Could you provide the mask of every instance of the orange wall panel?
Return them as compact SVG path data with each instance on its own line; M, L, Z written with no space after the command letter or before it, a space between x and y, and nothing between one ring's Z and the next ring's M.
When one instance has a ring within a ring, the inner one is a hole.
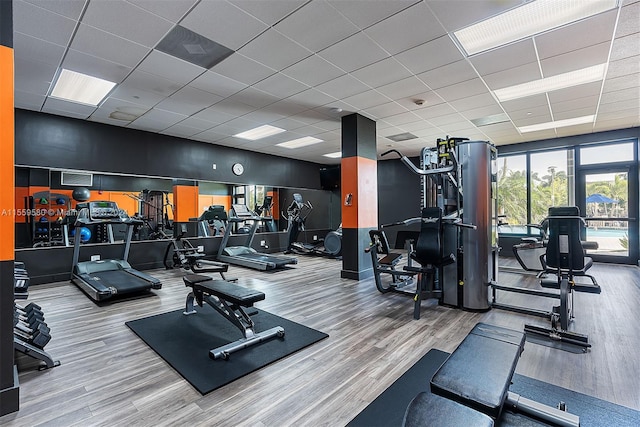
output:
M15 224L13 214L15 207L14 125L14 58L13 49L5 46L0 46L0 150L1 154L0 160L0 261L14 260Z
M377 161L360 157L350 157L342 159L341 164L341 183L342 205L342 226L345 228L378 228L377 171ZM349 194L351 194L351 206L344 205L345 201Z
M187 186L177 185L173 187L173 194L175 206L174 220L178 222L188 222L189 218L198 217L199 215L199 202L198 187L194 186Z

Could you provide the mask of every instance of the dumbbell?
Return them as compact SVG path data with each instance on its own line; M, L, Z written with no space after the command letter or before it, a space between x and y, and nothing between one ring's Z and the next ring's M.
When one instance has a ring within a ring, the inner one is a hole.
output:
M26 341L36 347L43 349L46 345L51 339L51 335L48 333L37 331L32 331L32 333L28 333L14 327L14 335L21 339Z
M41 321L34 320L33 322L28 322L23 320L14 312L14 327L19 329L26 333L32 333L33 331L37 331L46 333L50 333L50 329L45 322Z
M37 319L44 322L44 314L40 307L34 303L30 303L25 307L21 307L14 303L14 311L26 319Z

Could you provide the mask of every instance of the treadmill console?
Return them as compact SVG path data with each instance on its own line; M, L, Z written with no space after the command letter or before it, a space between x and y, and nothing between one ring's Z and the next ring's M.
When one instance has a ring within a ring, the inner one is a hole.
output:
M92 201L88 203L88 211L90 220L98 220L121 219L121 212L116 203L112 201Z
M236 217L241 218L252 218L256 215L251 211L250 211L246 205L242 204L233 204L232 207Z

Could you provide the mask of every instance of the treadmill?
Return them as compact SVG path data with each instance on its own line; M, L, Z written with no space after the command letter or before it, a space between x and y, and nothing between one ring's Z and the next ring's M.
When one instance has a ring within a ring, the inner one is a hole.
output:
M250 246L259 225L264 218L249 210L247 206L243 204L233 204L232 209L235 214L227 220L231 223L239 223L249 221L253 222L244 245L245 246L227 246L231 233L232 226L227 226L218 251L217 259L222 262L251 268L259 270L272 270L285 267L290 264L297 264L297 258L289 257L275 256L258 252Z
M134 226L142 225L143 221L130 218L125 212L120 210L114 201L91 201L82 205L75 222L76 229L87 225L106 224L111 237L111 224L126 224L126 235L123 255L122 259L108 259L79 262L80 239L78 235L74 240L74 245L72 275L71 281L86 293L93 301L102 301L117 295L126 294L162 288L161 282L156 278L136 270L127 262Z

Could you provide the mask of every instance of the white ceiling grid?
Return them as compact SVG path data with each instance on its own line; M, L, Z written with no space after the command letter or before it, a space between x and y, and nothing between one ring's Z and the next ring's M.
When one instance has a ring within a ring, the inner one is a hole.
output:
M322 155L340 150L340 117L355 111L377 121L379 153L395 146L410 156L435 143L435 138L450 135L492 140L496 145L640 126L640 1L622 0L620 8L467 58L458 48L451 37L454 31L522 4L523 0L488 1L476 0L118 0L14 0L15 107L149 131L320 163L338 163ZM208 70L154 49L177 24L236 51ZM491 91L605 62L610 61L605 80L548 93L499 103ZM116 87L97 108L47 97L61 67L117 82ZM595 123L520 134L518 127L596 113ZM257 141L241 140L232 135L265 124L282 127L287 132ZM275 144L304 136L318 137L324 142L299 149L285 149ZM506 122L476 127L470 120L506 113ZM418 136L398 144L385 137L407 132Z

